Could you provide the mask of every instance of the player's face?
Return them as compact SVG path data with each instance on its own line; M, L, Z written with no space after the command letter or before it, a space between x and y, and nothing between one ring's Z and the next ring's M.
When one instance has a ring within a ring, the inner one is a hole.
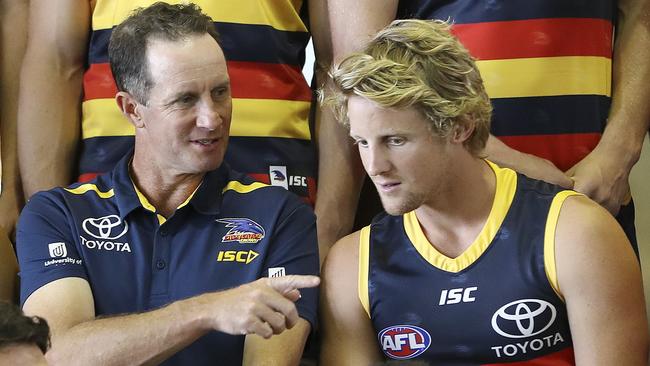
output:
M413 210L443 194L449 179L450 153L448 148L449 144L445 139L433 136L427 126L427 122L424 116L414 108L402 109L386 109L367 99L357 96L351 96L348 101L348 116L350 123L350 134L357 144L363 165L376 187L385 210L392 215L399 215Z
M158 163L157 165L165 168L174 173L184 173L193 174L206 172L215 169L222 163L228 141L232 110L231 92L225 57L220 47L207 33L179 41L171 41L153 40L148 42L147 55L150 76L153 82L146 107L141 105L142 117L145 125L141 133L141 143L147 144L147 150Z

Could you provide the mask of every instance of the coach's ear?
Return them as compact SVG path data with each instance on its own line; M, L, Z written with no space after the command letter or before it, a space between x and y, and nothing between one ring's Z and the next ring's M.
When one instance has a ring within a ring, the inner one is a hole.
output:
M141 104L136 100L134 96L127 92L123 91L119 91L115 96L115 100L119 108L122 113L136 128L140 128L144 127L144 122L142 118L140 108Z
M451 142L453 143L462 144L466 142L472 135L474 131L475 127L475 123L473 121L466 119L459 119L456 123L453 128L453 132L451 136Z

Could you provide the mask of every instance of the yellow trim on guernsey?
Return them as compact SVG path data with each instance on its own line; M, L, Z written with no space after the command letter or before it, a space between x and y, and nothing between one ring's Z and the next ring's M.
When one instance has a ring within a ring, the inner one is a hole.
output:
M359 258L358 281L358 294L360 302L368 316L370 318L369 302L368 281L369 262L370 230L370 226L361 228L359 242Z
M243 99L233 98L233 113L230 131L230 136L292 138L310 140L311 135L307 121L309 110L309 102L262 99ZM104 98L84 101L81 106L84 117L82 124L82 139L107 136L133 136L135 132L134 126L123 116L112 98Z
M562 205L568 197L582 194L569 190L558 192L552 202L549 211L545 227L544 242L544 266L547 277L551 286L557 295L564 301L564 299L560 289L557 277L555 247L555 233L560 212Z
M224 193L227 191L232 190L238 193L248 193L260 188L268 187L270 185L259 182L254 182L247 185L237 181L231 181L223 188L222 193Z
M492 98L575 95L596 95L611 96L611 59L593 56L566 56L568 57L528 58L478 61L477 65L483 79L488 95ZM502 75L509 75L505 79ZM539 80L545 80L541 84Z
M109 191L103 192L99 190L95 184L86 183L88 184L83 184L73 189L67 188L63 188L68 192L79 195L92 191L96 193L99 197L105 199L110 198L114 196L114 190L110 189Z
M204 13L208 14L214 21L218 22L252 24L269 25L278 30L307 32L306 28L296 11L302 5L302 0L245 1L229 0L196 0L192 2L200 6ZM93 15L93 29L108 29L122 22L135 8L150 6L155 1L149 0L115 1L111 0L97 0ZM166 2L174 4L189 2L180 0L167 0Z
M475 240L462 254L455 258L450 258L439 252L428 240L422 230L414 211L404 214L404 227L408 237L420 255L432 265L444 271L456 273L466 268L476 261L486 250L496 235L507 214L515 194L517 183L517 175L512 169L502 168L486 160L496 175L496 191L492 207L486 223Z

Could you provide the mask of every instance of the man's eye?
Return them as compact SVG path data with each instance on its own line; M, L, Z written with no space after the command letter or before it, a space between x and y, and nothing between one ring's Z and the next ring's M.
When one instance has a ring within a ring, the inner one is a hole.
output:
M359 139L355 139L354 142L354 144L359 146L362 147L366 147L367 145L367 141L365 140Z
M194 96L186 95L188 96L184 96L178 99L177 102L184 105L192 104L194 102L195 98Z
M224 87L220 87L213 90L212 89L212 94L213 98L219 98L223 96L227 93L228 89L229 88Z
M399 146L404 144L406 140L404 138L400 137L389 137L387 141L389 145Z

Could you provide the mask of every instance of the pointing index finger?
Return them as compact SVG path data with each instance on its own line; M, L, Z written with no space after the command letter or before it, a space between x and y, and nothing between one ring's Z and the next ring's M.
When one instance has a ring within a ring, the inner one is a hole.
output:
M284 295L294 290L304 288L309 288L318 286L320 282L320 278L316 276L308 275L288 275L286 276L269 278L268 281L269 285L274 289Z

